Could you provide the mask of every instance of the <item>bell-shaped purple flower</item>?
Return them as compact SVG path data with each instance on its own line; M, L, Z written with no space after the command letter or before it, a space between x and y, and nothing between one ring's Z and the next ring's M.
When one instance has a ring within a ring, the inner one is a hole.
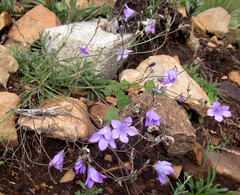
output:
M160 82L164 85L170 84L174 84L177 78L178 73L177 72L175 68L173 69L164 71L163 76L162 74L161 80Z
M76 163L75 164L74 168L76 173L76 174L80 173L84 174L86 170L86 167L83 162L81 156L79 156Z
M79 49L79 50L83 56L88 56L89 55L88 48L87 49L86 45L82 45Z
M106 176L101 174L94 169L93 167L89 167L88 172L87 181L86 179L85 185L86 185L90 188L92 188L94 184L94 182L101 183L103 183L103 178L107 178Z
M207 111L207 115L210 116L214 116L216 121L221 122L223 120L223 116L226 117L231 117L232 115L230 111L229 110L229 106L221 106L221 104L217 101L215 101L212 106L212 108Z
M146 25L145 32L151 32L152 34L156 34L155 33L156 20L155 19L151 19L147 18L146 21L142 21L142 24Z
M108 126L106 126L104 127L97 132L93 134L91 138L90 137L89 141L94 143L97 142L98 142L98 146L101 151L105 150L109 144L112 148L116 148L116 144L112 136L112 132L110 127Z
M54 166L56 169L60 170L61 173L62 171L63 166L64 154L64 150L60 151L56 156L55 154L54 158L50 161L49 166L50 167Z
M145 126L152 126L154 125L159 126L160 124L160 116L152 109L151 109L146 113L146 117Z
M124 59L128 57L128 54L132 52L134 50L123 49L125 50L121 50L116 54L118 55L117 60L118 62L121 58L125 58Z
M153 166L156 171L157 172L159 181L163 184L166 184L167 182L167 178L166 178L167 176L166 175L174 174L174 170L171 166L172 164L166 161L157 161L157 163L153 165Z
M119 121L121 120L112 120L111 123L112 127L114 128L112 132L112 135L114 139L115 139L119 138L121 142L126 143L128 143L129 139L128 138L128 134L129 136L133 136L137 134L138 134L138 130L133 126L131 126L132 122L132 118L131 117L127 117L124 121L124 122Z
M129 18L135 14L136 12L136 11L128 7L128 6L125 2L124 7L125 5L124 13L125 17L125 21L129 20L127 19Z

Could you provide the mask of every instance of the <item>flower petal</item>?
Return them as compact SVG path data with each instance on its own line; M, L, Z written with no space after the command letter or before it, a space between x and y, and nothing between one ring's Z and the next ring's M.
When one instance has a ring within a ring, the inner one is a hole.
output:
M122 123L118 120L111 120L111 124L113 128L118 128L121 124Z
M90 139L89 140L89 141L94 143L99 141L102 136L102 135L97 132L95 133L94 133Z
M223 119L222 115L216 114L215 115L215 120L218 120L216 121L221 122Z
M164 173L160 172L158 172L158 177L159 181L163 184L166 184L167 182L166 175Z
M136 136L134 135L138 134L138 130L133 126L131 126L127 128L127 134L130 136Z
M99 140L98 145L99 149L102 151L106 149L108 145L108 141L103 137Z
M214 109L210 108L212 109L208 109L207 114L209 116L214 116L215 114L215 113Z

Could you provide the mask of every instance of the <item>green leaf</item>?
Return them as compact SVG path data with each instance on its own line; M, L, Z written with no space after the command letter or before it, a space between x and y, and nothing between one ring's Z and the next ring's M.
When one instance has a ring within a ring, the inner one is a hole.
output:
M4 163L4 161L0 161L0 165L3 165Z
M151 90L155 88L155 84L152 80L150 81L146 81L144 85L145 90L147 93L151 93L153 91Z
M204 122L204 118L200 116L198 116L198 122L202 124Z
M106 114L105 113L104 120L108 122L106 123L110 123L110 121L114 119L119 119L118 110L116 107L111 107L113 108L110 108Z

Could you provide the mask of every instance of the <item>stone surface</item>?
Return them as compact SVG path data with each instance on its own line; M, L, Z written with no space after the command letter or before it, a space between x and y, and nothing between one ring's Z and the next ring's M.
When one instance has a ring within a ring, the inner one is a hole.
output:
M58 106L62 107L54 110L55 114L42 113L39 114L40 118L29 117L29 118L23 116L18 120L18 124L20 124L24 130L30 130L38 132L38 133L46 135L47 137L51 137L63 140L71 141L71 142L79 140L83 141L87 141L92 135L95 131L89 119L87 111L87 106L79 100L74 98L70 98L66 99L58 98L60 99L52 99L51 101L47 101L42 109L47 109Z
M60 182L60 183L64 183L69 182L73 180L75 176L75 173L73 169L69 169L64 175L61 179Z
M46 28L54 27L60 25L60 22L56 15L52 12L46 8L41 5L38 5L29 11L12 26L8 34L8 38L9 38L5 43L4 45L8 47L13 44L20 44L20 46L25 47L29 46L28 43L32 44L37 40L39 39L39 34L43 32Z
M172 174L169 176L175 180L177 180L179 177L181 173L182 169L182 165L172 165L172 166L174 170L174 174Z
M76 2L76 6L82 9L90 6L95 6L101 4L105 4L105 2L107 6L108 5L112 7L114 7L116 0L77 0ZM65 0L65 1L67 4L68 6L70 1L71 0Z
M212 43L213 42L209 42L206 44L210 47L215 48L217 47L216 44Z
M224 8L220 7L214 7L216 8L211 8L201 13L196 17L197 21L201 24L203 28L207 30L209 32L219 37L221 37L227 34L229 30L229 25L231 21L231 16Z
M196 141L193 149L194 155L196 162L198 165L202 165L203 164L204 156L204 151L201 145L197 142Z
M225 95L234 99L238 101L240 101L240 89L236 84L229 81L222 81L224 82L220 82L218 86L218 87Z
M0 45L0 78L0 84L6 87L7 83L8 80L10 75L9 73L15 73L18 69L18 63L15 59L15 58L11 56L10 51L6 48L4 46Z
M62 47L60 51L58 53L57 57L62 60L63 59L67 59L73 57L80 57L81 55L78 49L83 45L88 45L87 47L90 55L87 59L92 62L93 68L96 73L102 72L105 78L114 78L118 68L122 66L124 60L116 61L117 56L116 53L121 49L122 41L120 34L116 34L110 33L104 30L104 25L108 24L106 19L102 19L98 25L99 19L93 19L93 20L76 23L67 25L63 25L58 27L46 29L43 33L48 33L48 40L51 41L48 48L48 52L58 51L60 47ZM128 43L133 40L133 34L126 34L123 38L123 43ZM66 62L62 64L69 66L73 65ZM90 56L96 54L96 56ZM79 59L81 64L81 58ZM63 41L64 45L62 48Z
M167 142L163 142L164 145L167 151L170 155L177 155L184 154L189 151L193 149L195 142L196 137L195 133L195 129L192 127L187 115L186 111L174 100L165 95L160 95L156 97L155 102L156 106L154 108L155 112L157 112L161 119L160 132L164 133L165 135L174 138L171 143ZM124 108L120 115L123 119L129 116L134 117L137 115L133 108L138 109L140 113L144 113L152 107L153 99L150 94L140 94L133 99L131 104Z
M207 166L216 167L217 173L218 173L227 177L231 179L237 183L240 184L240 173L239 175L240 166L239 161L240 163L240 155L224 151L220 153L213 151L209 153L207 153L207 159L208 157L207 163L206 161Z
M110 108L108 105L104 104L99 102L100 103L98 103L94 105L89 109L89 113L94 121L98 124L102 124L102 122L106 113L107 113Z
M10 146L16 147L19 145L17 133L15 126L15 122L17 118L17 115L13 113L14 114L10 114L12 109L14 109L21 104L21 100L20 97L13 93L5 92L0 92L0 106L1 110L0 115L0 122L1 122L6 119L7 116L10 115L8 119L0 125L0 135L1 145L5 146L8 147L6 146L12 147Z
M182 67L179 62L172 57L167 55L159 55L155 56L152 56L140 63L136 70L124 70L120 75L120 80L126 79L130 82L136 82L143 85L144 81L150 80L154 81L156 86L160 89L162 85L157 79L158 77L162 76L165 70L172 69L176 67L179 74L178 74L176 82L172 85L167 87L168 90L166 92L168 96L177 100L179 99L179 95L182 94L185 98L184 104L197 112L202 116L206 116L207 110L211 108L210 101L208 97L201 87L192 79ZM154 67L146 69L151 62L155 62L156 64ZM145 78L144 80L141 78ZM189 97L191 98L186 98Z
M231 71L229 74L229 79L234 82L238 84L240 87L240 73L236 71Z
M10 15L5 11L3 11L0 15L0 31L2 31L12 23L12 19Z

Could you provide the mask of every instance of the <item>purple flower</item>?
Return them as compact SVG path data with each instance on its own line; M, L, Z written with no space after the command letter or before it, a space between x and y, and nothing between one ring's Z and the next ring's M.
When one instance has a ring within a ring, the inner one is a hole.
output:
M157 64L155 62L151 62L153 63L149 64L147 68L149 68L155 66Z
M156 20L154 19L148 19L147 17L146 21L142 21L142 24L146 25L145 32L150 32L150 30L152 34L156 34L155 33Z
M105 150L109 144L112 148L116 148L116 144L112 136L111 128L108 126L106 126L104 127L97 132L93 134L91 138L88 140L91 142L98 142L98 146L101 151Z
M181 93L179 97L179 102L183 102L184 101L184 97Z
M159 126L160 124L160 116L152 109L151 109L146 113L146 117L145 126L151 126L155 125Z
M124 5L126 9L124 9L125 21L127 21L129 17L133 16L136 12L136 11L128 7L126 3Z
M132 122L132 118L131 117L127 117L124 121L125 122L122 122L118 120L112 120L111 123L112 127L114 128L112 132L112 135L114 139L115 139L119 138L121 142L126 143L129 141L128 136L133 136L137 134L138 132L138 130L133 126L131 126Z
M117 60L118 62L121 58L125 58L124 59L128 57L128 54L132 52L134 50L123 49L125 50L121 50L116 54L118 55Z
M175 68L171 70L166 70L163 75L162 74L161 80L160 82L164 85L172 83L170 84L174 84L177 78L178 73L177 72Z
M79 49L83 56L85 56L89 55L88 48L87 49L86 45L82 45Z
M60 151L56 156L55 154L54 158L50 161L49 166L50 167L54 166L56 169L60 170L61 173L62 171L64 156L64 150Z
M214 116L216 121L221 122L223 120L223 116L226 117L231 117L232 115L230 111L229 110L229 106L221 106L221 104L217 101L215 101L212 106L212 108L207 111L207 115L210 116Z
M101 174L94 169L93 167L89 167L88 172L87 181L86 179L85 186L86 184L89 188L93 188L92 187L94 183L95 182L99 183L103 183L103 179L102 181L103 178L107 178L106 176Z
M163 184L167 184L165 183L167 182L166 175L174 174L174 170L171 166L172 164L166 161L157 161L157 163L153 165L153 166L156 171L157 172L159 181Z
M120 25L119 30L120 33L124 33L125 31L125 27L122 25Z
M80 173L84 174L86 170L86 168L82 160L81 156L79 156L76 163L75 164L74 168L76 173L76 174Z

